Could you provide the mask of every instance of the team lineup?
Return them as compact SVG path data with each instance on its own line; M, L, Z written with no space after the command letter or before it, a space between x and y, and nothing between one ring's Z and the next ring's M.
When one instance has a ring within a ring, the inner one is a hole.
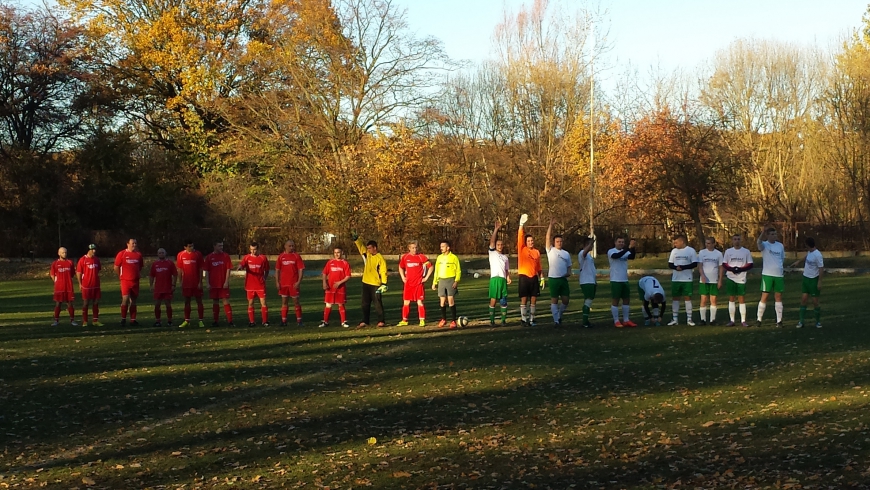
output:
M266 285L272 266L255 241L235 268L221 241L213 243L213 251L204 257L191 240L186 240L182 251L171 261L162 247L146 275L154 303L154 326L163 326L162 313L166 312L166 326L173 326L172 302L180 281L185 314L178 327L205 326L203 297L205 289L212 302L212 327L218 327L222 308L227 325L234 326L228 278L233 270L244 271L249 327L255 326L255 299L260 307L260 325L269 326ZM714 238L705 238L705 248L697 253L683 234L676 237L667 263L671 271L671 326L679 324L680 304L684 306L687 326L695 326L693 306L695 268L699 271L700 325L716 325L720 290L728 296L728 326L750 327L746 306L747 272L754 267L751 252L742 245L742 235L732 235L730 248L721 253ZM547 287L553 326L560 327L570 301L573 260L561 235L553 234L554 220L550 221L544 243L549 267L545 276L541 266L541 253L535 246L535 239L524 230L529 216L521 215L517 235L517 264L520 323L525 327L536 327L537 299ZM407 252L399 258L399 275L403 283L401 319L397 326L409 326L411 303L416 303L419 326L426 326L425 290L427 281L438 295L440 310L439 328L454 329L468 324L468 317L458 315L455 301L462 277L460 260L451 250L450 240L440 241L440 253L433 264L419 249L418 241L407 242ZM62 307L66 304L72 326L78 326L75 315L73 277L77 279L82 301L81 324L102 327L99 317L101 260L96 256L96 245L90 244L87 253L74 264L65 248L59 248L58 259L51 264L50 276L54 284L54 327L59 324ZM365 241L354 231L350 235L363 260L361 307L362 318L356 328L372 326L372 304L375 308L376 327L387 327L382 296L387 290L387 263L374 240ZM783 327L783 305L785 249L773 227L764 227L756 242L763 262L756 326L761 327L769 297L773 292L776 327ZM637 327L631 318L628 262L636 257L636 240L617 237L608 253L612 323L616 328ZM497 238L503 223L496 222L489 241L489 326L508 325L508 287L514 283L504 242ZM293 240L288 240L275 262L273 278L281 301L280 326L287 326L292 299L297 326L303 326L300 287L305 266ZM112 268L120 281L122 325L138 326L137 307L145 262L135 239L129 239L126 248L117 253ZM346 286L352 271L341 247L334 248L320 275L324 294L323 319L318 326L328 328L333 307L337 307L341 327L349 328L346 309L347 295ZM803 327L811 299L816 327L821 328L819 299L825 262L812 237L805 240L808 255L791 266L804 262L798 329ZM580 291L583 297L582 326L591 329L590 312L597 293L597 273L593 252L595 239L586 237L578 254ZM666 298L664 287L654 276L643 276L636 284L646 326L660 326L664 322ZM196 303L196 320L192 316L192 303Z

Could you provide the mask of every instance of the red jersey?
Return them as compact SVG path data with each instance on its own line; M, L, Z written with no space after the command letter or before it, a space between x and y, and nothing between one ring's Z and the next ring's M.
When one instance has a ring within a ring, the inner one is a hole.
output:
M269 268L268 258L264 255L255 255L248 254L241 259L240 267L246 271L245 288L246 291L265 291L266 287L265 279L268 274Z
M327 275L327 285L331 287L335 283L351 275L351 270L348 262L343 259L330 259L326 264L323 270L323 274ZM340 287L343 287L347 284L345 283Z
M140 272L144 265L142 254L137 251L129 251L125 249L117 254L113 265L120 268L120 280L125 281L138 281L140 278Z
M91 257L84 255L78 262L76 268L76 272L82 275L81 280L81 289L100 289L100 280L99 275L101 268L101 264L100 260L97 256Z
M182 273L182 288L198 288L201 283L201 279L204 268L204 260L202 254L197 250L190 252L183 250L177 254L176 263L177 267Z
M58 259L51 264L51 276L55 277L56 279L54 283L54 292L74 292L72 279L73 273L73 262L68 259Z
M204 258L204 271L209 273L209 287L213 289L219 289L223 288L227 277L227 271L232 268L232 262L230 256L223 252L219 253L213 252Z
M413 286L422 284L426 269L429 264L428 258L424 255L419 253L413 255L409 253L402 256L398 267L403 270L406 278L406 284Z
M173 277L177 275L177 269L175 264L169 260L165 259L156 261L151 265L150 277L154 278L153 287L153 292L156 294L167 294L172 292Z
M287 287L294 286L298 282L304 268L304 264L301 256L297 253L288 253L284 252L279 255L276 262L276 270L281 271L280 280L280 286Z

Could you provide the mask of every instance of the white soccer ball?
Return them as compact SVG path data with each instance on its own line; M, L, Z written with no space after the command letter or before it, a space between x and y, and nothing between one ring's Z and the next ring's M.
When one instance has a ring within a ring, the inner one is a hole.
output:
M476 272L473 275L474 278L476 279L480 278L480 274Z
M460 316L458 319L458 325L461 327L467 327L469 324L469 320L467 316Z

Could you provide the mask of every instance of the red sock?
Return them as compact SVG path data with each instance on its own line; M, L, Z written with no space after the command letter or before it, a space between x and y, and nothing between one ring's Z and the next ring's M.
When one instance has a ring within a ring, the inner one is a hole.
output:
M295 308L295 315L296 313L297 322L301 322L302 320L302 309L301 305L296 305Z
M289 307L287 306L282 306L281 311L281 318L283 322L286 322L289 309Z
M248 313L249 323L254 323L254 308L252 307L248 307Z
M328 323L330 315L331 315L331 307L326 307L324 308L323 321Z
M189 302L186 302L184 306L184 317L185 321L189 321L190 320L191 310L191 306ZM200 319L202 317L201 313L200 315Z
M158 321L162 320L161 319L161 310L159 304L156 304L154 308L155 319Z
M75 312L74 308L72 304L69 304L68 307L68 311L70 318L71 321L73 321L75 317Z
M419 319L421 320L425 320L426 315L425 306L423 305L418 305L418 311Z
M402 311L402 320L407 322L408 318L410 309L409 305L403 304Z
M197 309L199 321L202 321L204 317L204 306L200 301L197 305Z
M128 305L126 304L122 304L121 307L121 315L122 319L126 320L127 315L128 311Z
M225 304L224 307L225 314L228 322L231 323L233 322L232 309L231 305L229 304Z
M267 323L268 321L268 308L265 306L261 306L261 319L263 324Z
M99 315L99 308L98 304L94 304L92 308L93 310L93 319L95 322L98 321Z
M172 307L169 305L167 305L166 308L166 313L168 321L170 322L172 321L173 313Z
M58 305L57 305L54 310L54 319L57 321L59 318L61 307Z
M342 323L346 322L346 314L345 305L340 303L339 308L339 312Z
M219 314L220 308L218 303L214 303L213 306L213 319L214 323L217 323L219 319Z
M136 320L137 312L137 304L136 306L135 304L130 306L130 314L131 320L135 321Z
M89 320L88 317L88 308L87 306L83 306L82 311L82 319L83 325L87 325Z

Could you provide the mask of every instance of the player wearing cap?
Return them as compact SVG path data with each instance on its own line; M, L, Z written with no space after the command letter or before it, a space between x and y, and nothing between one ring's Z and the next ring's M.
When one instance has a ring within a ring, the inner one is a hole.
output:
M96 255L96 245L90 244L88 248L88 252L79 260L76 266L76 274L83 300L82 317L82 322L86 327L89 323L88 312L90 306L93 312L93 321L90 325L94 327L101 327L105 326L99 320L99 301L101 297L101 291L99 274L101 269L101 264L100 260Z
M162 327L161 316L161 303L165 305L167 320L167 326L172 326L172 322L173 312L171 303L177 283L178 270L174 262L166 258L166 250L161 247L158 251L158 259L152 263L149 275L149 286L152 292L155 302L154 312L156 321L154 327Z
M127 247L119 252L116 256L114 263L114 272L119 276L121 293L122 298L121 305L121 327L126 325L128 309L130 314L131 326L138 326L137 315L137 301L139 294L139 284L141 272L144 266L144 261L142 255L138 250L137 240L131 237L127 243Z
M54 320L51 326L56 328L59 324L59 318L63 303L67 303L67 308L72 326L79 326L75 321L74 297L74 293L72 277L74 269L72 261L67 258L67 248L61 247L58 251L58 259L51 264L50 271L50 276L54 284L53 298L55 303L54 316Z

